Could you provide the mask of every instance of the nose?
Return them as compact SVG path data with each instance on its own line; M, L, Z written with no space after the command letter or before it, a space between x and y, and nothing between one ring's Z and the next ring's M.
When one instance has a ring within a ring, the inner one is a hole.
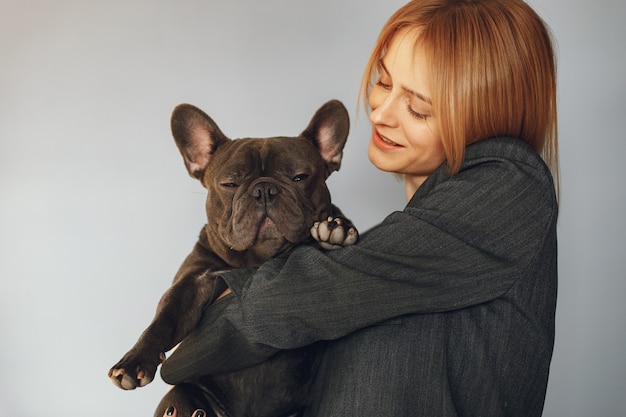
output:
M261 181L254 185L251 191L252 196L256 200L258 205L265 207L269 206L273 204L277 195L279 195L281 191L280 188L273 183L265 181Z
M389 93L385 94L379 93L374 93L370 95L370 104L371 110L369 119L375 125L384 125L392 127L396 126L397 122L395 110L395 103L396 101L393 94Z

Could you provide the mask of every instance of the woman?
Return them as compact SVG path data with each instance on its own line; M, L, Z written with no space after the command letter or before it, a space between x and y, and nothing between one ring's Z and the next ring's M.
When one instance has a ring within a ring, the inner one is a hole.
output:
M541 416L553 347L557 279L556 194L548 165L557 173L556 72L550 37L543 21L521 0L413 0L396 12L384 27L366 69L362 89L371 110L372 136L368 149L369 159L377 168L404 176L408 204L403 211L390 214L381 224L364 234L359 244L326 254L312 247L301 247L285 259L272 260L257 270L238 270L223 275L223 287L228 294L208 310L200 330L186 340L164 365L162 373L165 380L174 384L197 375L229 371L261 362L279 349L292 349L321 340L330 340L315 384L312 404L306 416Z

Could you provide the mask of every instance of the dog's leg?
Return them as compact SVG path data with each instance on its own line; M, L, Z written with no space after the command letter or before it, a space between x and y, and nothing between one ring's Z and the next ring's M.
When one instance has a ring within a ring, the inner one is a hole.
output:
M200 241L182 265L175 279L174 283L162 297L158 305L156 314L151 324L142 334L134 346L109 372L110 379L120 388L129 390L146 385L153 380L158 365L162 363L165 358L165 353L178 344L197 324L201 317L203 309L212 295L215 283L215 274L207 270L207 265L211 265L210 260L210 253Z
M127 390L146 385L153 380L157 367L165 358L164 354L175 346L195 327L201 316L203 307L208 301L212 294L214 276L208 272L199 276L187 276L177 282L165 293L160 302L154 319L147 329L142 334L135 345L109 372L109 376L116 385Z

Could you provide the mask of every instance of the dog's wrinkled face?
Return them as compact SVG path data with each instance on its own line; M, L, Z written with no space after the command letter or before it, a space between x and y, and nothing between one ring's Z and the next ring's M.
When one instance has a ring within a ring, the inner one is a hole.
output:
M316 148L307 140L300 138L270 138L266 139L244 139L231 142L216 152L201 181L209 192L207 200L207 213L211 213L210 225L229 248L239 252L254 249L257 253L271 256L283 250L286 244L300 242L308 238L310 226L322 216L330 214L330 195L325 184L326 167Z
M252 138L232 140L223 135L215 123L199 109L189 105L180 105L172 115L172 131L190 174L199 179L208 191L207 202L207 238L212 249L232 266L255 266L306 239L313 222L328 217L331 207L330 195L325 182L332 171L339 169L343 148L348 135L349 123L347 112L340 102L330 101L318 110L305 131L299 137L278 137L259 139Z

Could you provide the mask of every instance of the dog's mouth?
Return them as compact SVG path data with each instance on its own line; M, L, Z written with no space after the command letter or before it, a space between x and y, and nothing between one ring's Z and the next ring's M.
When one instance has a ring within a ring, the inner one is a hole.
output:
M253 223L234 225L233 234L231 241L231 249L239 251L244 251L249 250L255 247L266 246L282 246L287 240L273 219L266 214L258 219Z
M268 260L288 250L294 245L286 238L281 230L271 217L265 216L258 225L255 237L253 232L249 234L251 239L250 245L244 249L248 255L260 262Z
M258 229L257 236L257 241L264 240L268 238L272 238L283 237L276 224L269 216L265 216L265 218L261 222Z
M256 200L250 198L238 200L234 205L232 215L227 220L228 228L222 229L224 239L229 245L231 249L238 251L261 251L267 254L273 250L279 251L283 250L285 245L291 245L305 240L309 235L309 230L313 222L302 209L295 197L288 199L289 195L285 192L270 205L260 207ZM307 225L310 219L311 225Z

